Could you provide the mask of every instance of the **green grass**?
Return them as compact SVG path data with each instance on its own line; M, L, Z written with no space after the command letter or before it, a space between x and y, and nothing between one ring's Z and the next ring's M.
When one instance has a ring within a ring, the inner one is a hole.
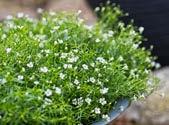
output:
M100 10L101 19L97 21L97 23L91 27L84 24L77 14L59 13L44 13L41 19L33 19L20 15L21 17L5 20L0 24L0 124L9 124L14 125L23 124L34 125L55 124L59 125L76 124L89 124L106 116L112 107L119 98L125 98L132 99L139 96L148 90L147 80L152 66L151 62L153 59L150 52L142 48L138 47L142 40L143 39L138 29L131 24L126 25L121 21L119 19L123 14L118 7L109 7Z

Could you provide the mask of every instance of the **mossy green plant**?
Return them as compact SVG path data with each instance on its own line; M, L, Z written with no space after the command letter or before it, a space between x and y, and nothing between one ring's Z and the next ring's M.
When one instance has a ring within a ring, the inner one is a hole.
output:
M85 24L82 19L79 18L77 13L73 14L63 13L53 13L55 12L44 13L40 19L32 19L25 15L19 12L18 17L12 17L10 16L0 24L0 124L38 124L66 124L89 124L102 118L102 117L108 119L108 113L119 98L125 98L132 99L139 96L147 91L148 86L147 82L153 59L150 52L138 46L141 44L142 38L141 34L138 29L131 24L125 26L123 22L118 19L123 15L121 11L118 7L106 7L108 8L96 9L101 11L101 19L95 24L92 27Z

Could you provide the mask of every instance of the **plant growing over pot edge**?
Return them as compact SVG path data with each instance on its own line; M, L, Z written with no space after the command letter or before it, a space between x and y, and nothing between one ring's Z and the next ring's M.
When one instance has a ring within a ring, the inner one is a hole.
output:
M118 99L123 98L127 98L130 100L138 97L147 91L149 87L147 83L148 78L152 65L153 57L151 57L151 53L143 48L138 48L142 41L141 30L139 30L131 24L126 26L119 19L123 14L117 6L113 8L109 6L101 9L96 9L97 11L101 11L101 18L95 25L91 27L84 24L83 20L78 17L78 14L58 13L51 12L42 14L42 18L38 20L29 18L21 13L18 14L18 17L13 18L10 16L0 24L0 98L0 123L3 124L84 124L90 124L102 118L109 120L108 113L115 104Z

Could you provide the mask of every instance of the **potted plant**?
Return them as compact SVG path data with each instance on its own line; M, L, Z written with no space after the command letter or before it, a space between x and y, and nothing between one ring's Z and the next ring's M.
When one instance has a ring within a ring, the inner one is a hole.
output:
M51 12L47 13L43 13L41 19L32 19L27 16L20 13L15 17L10 16L0 24L0 109L0 124L55 124L71 124L91 124L103 118L106 122L110 120L109 112L113 109L118 100L124 98L128 100L139 97L148 90L148 86L147 82L153 59L150 52L139 46L142 40L141 31L142 33L142 28L138 29L131 24L126 25L121 21L119 19L123 14L117 6L113 8L109 6L105 8L98 8L95 10L100 11L100 20L91 27L84 24L83 20L78 17L78 14L58 13Z

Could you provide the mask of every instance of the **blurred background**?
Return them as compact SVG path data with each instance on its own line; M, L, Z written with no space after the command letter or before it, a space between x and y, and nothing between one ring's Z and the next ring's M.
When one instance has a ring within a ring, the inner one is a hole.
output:
M115 125L169 125L169 92L168 94L169 88L169 68L165 67L161 69L154 72L154 76L155 75L161 80L158 88L150 95L145 99L136 102L132 102L131 106L119 117L110 124ZM48 11L50 10L55 11L66 11L70 12L71 11L76 12L82 9L81 18L85 19L87 24L92 24L96 22L97 17L92 10L101 2L106 2L103 0L0 0L0 20L4 19L9 15L15 15L20 12L27 14L34 18L38 18L39 16L37 12L38 8L41 8ZM160 19L159 13L155 13L157 9L155 9L151 19L152 20L146 19L150 23L156 21L153 19L158 19L154 25L158 25L155 30L160 31L160 35L154 33L149 35L148 33L154 31L154 29L149 30L148 27L146 30L146 22L145 25L145 34L144 35L152 40L156 39L163 42L163 44L155 46L157 49L152 53L159 55L161 60L159 60L162 65L165 66L169 64L167 61L169 60L169 53L168 49L169 41L167 44L165 40L168 38L166 34L169 33L169 27L161 25L163 22L168 24L167 19L169 19L169 14ZM136 19L136 25L140 26L144 26L144 23L140 22L141 18L143 21L143 17L138 17L134 9L126 7L130 4L125 1L121 7L127 12L131 13L131 18ZM169 9L169 0L168 3L162 2L167 5L167 7L160 4L160 7L165 9L165 12ZM135 7L139 8L140 6L144 7L144 4L140 4ZM152 10L151 6L151 2L148 7ZM161 10L161 15L167 14L162 12ZM168 1L166 0L157 0L160 1ZM146 15L146 12L141 14ZM152 4L158 6L158 4ZM155 35L157 37L151 37ZM160 36L166 36L163 38ZM128 0L131 2L133 0ZM147 14L149 11L147 9ZM161 29L156 29L159 27ZM141 8L140 10L137 12L140 12ZM161 55L162 52L162 57Z
M82 18L86 20L87 23L94 23L96 18L94 13L92 11L88 5L88 3L84 0L0 0L0 20L4 19L8 15L15 15L20 12L22 12L31 16L32 17L38 17L37 9L40 8L41 8L48 11L50 10L55 11L70 11L77 12L78 10L82 10L82 15L81 13Z

